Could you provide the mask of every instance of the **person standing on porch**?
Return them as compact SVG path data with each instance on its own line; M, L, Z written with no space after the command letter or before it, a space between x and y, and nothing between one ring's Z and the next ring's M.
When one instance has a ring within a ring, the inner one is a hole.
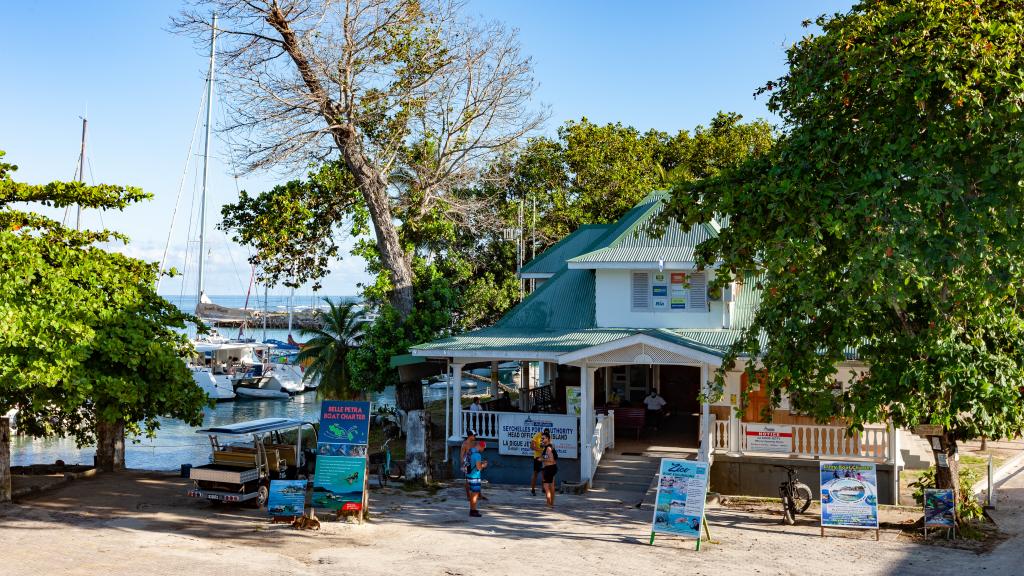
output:
M543 477L543 488L545 493L547 506L553 509L555 496L554 487L555 477L557 473L557 453L551 441L550 435L546 429L542 436L542 459L543 467L542 471Z
M472 403L469 408L469 411L474 412L482 412L483 409L480 403L480 398L475 396Z
M652 389L650 393L644 400L645 408L646 406L645 419L646 425L652 426L656 429L659 427L663 409L667 402L658 394L657 390Z
M537 494L535 489L537 477L542 473L543 467L542 457L543 447L542 438L543 434L549 434L549 429L546 428L535 433L531 440L531 447L533 454L533 469L530 483L532 496Z
M483 459L482 454L487 445L482 441L470 450L470 470L467 474L467 494L470 507L469 516L474 517L480 517L481 515L477 508L477 504L481 493L482 475L482 470L488 466L487 461Z

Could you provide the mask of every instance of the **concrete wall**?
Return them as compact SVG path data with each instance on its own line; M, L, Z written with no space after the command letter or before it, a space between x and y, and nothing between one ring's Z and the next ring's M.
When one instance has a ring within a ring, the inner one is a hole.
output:
M488 446L483 455L490 465L483 471L483 479L491 483L500 484L523 485L529 485L533 463L532 458L528 457L502 455L498 453L496 440L487 440ZM576 459L560 458L558 465L559 470L556 479L557 484L563 481L574 482L580 482L580 461ZM465 478L465 473L459 460L461 442L448 441L449 462L452 467L453 477L457 479ZM541 481L538 477L538 488Z
M772 465L781 464L796 467L799 479L811 488L815 499L820 500L819 460L809 460L783 459L752 456L732 457L716 454L710 475L710 490L725 495L737 495L779 497L779 485L787 479L787 471ZM892 465L877 464L878 495L880 504L894 504L892 491Z
M722 328L722 301L711 302L711 312L693 312L689 310L678 311L638 312L631 312L631 271L615 269L595 269L596 326L601 327L634 328ZM707 269L708 283L714 276L714 272Z

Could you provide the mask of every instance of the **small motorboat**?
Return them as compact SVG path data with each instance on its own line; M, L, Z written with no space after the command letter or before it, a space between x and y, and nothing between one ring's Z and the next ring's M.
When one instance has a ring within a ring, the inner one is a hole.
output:
M258 399L262 400L269 399L289 399L290 395L282 390L274 390L263 388L253 388L240 386L235 389L236 399Z

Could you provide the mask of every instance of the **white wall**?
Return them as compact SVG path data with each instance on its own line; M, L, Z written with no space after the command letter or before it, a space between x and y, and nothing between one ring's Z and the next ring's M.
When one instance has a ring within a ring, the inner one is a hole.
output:
M711 302L711 311L706 313L687 311L631 312L631 270L597 269L595 273L596 323L597 327L614 328L704 328L717 329L722 328L722 301ZM709 284L714 276L713 271L707 270Z

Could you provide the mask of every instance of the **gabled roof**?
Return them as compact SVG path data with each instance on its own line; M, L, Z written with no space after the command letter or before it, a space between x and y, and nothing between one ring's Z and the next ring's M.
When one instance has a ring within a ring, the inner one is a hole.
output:
M594 224L582 226L547 249L524 266L519 273L520 277L527 278L549 278L565 267L565 262L569 259L593 249L595 243L599 240L612 228L613 224Z
M668 192L658 191L650 194L639 204L617 223L616 228L606 237L607 241L605 245L589 252L569 259L568 266L573 269L601 268L613 263L634 265L638 263L692 263L694 259L694 250L697 245L718 235L718 226L710 224L700 224L685 230L674 220L670 221L659 236L652 234L655 219L664 209Z

